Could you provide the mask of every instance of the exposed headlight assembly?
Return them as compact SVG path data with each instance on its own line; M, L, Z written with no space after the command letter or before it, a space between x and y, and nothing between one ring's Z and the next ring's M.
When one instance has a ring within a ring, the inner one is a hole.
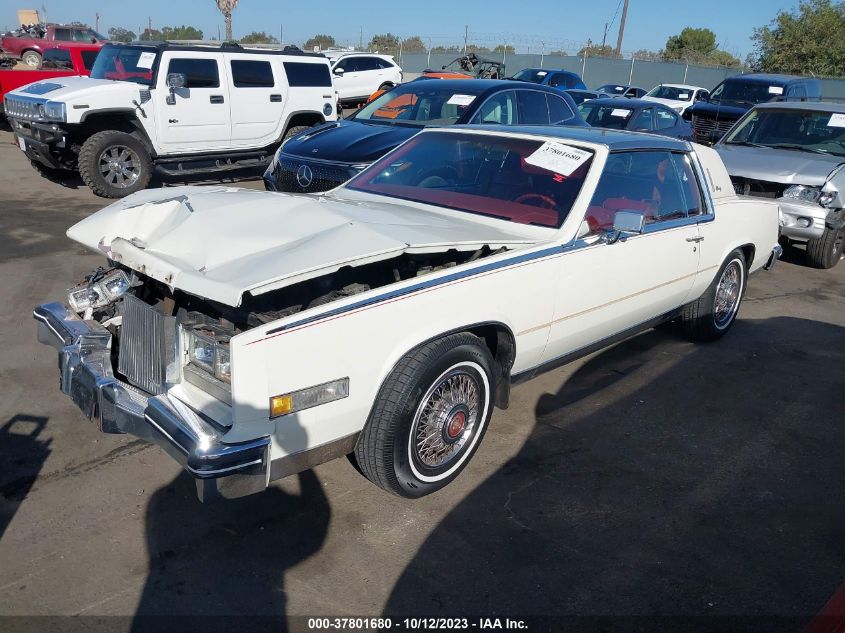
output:
M47 101L43 107L43 117L49 120L65 122L66 118L66 112L65 103L61 102L57 102Z
M792 185L785 190L783 197L797 200L805 202L814 202L819 204L824 207L830 206L836 198L837 192L823 191L821 187L817 187L801 185Z
M229 334L217 331L217 327L210 325L201 325L187 332L188 361L193 365L208 372L220 380L226 382L231 382L231 368L229 342Z
M107 271L99 269L88 277L87 283L74 287L68 291L68 302L71 308L78 313L85 313L94 309L106 306L122 296L131 286L131 279L121 270L114 269Z

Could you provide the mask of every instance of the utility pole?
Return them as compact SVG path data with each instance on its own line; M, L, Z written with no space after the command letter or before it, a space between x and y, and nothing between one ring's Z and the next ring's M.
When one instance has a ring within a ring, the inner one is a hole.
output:
M604 31L602 43L602 49L606 44L606 40L608 27L608 23L606 22L605 21L604 27Z
M467 53L468 32L468 25L465 25L464 49L464 55L468 54Z
M280 47L283 47L283 26L284 25L280 24L280 36L279 41Z
M95 15L95 31L99 32L99 24L100 16L98 12Z
M359 40L358 51L362 50L363 46L363 26L359 27Z
M615 51L615 56L619 57L621 53L622 44L623 40L624 30L626 22L629 0L624 0L623 10L619 28L617 43Z
M149 39L151 40L153 39L152 34L152 26L151 17L148 17L148 27Z

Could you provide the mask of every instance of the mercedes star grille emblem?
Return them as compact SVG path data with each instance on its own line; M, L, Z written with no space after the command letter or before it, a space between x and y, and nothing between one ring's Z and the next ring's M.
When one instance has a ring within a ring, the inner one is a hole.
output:
M312 182L313 178L313 174L311 168L307 165L302 165L297 169L296 175L297 183L304 189L308 188Z

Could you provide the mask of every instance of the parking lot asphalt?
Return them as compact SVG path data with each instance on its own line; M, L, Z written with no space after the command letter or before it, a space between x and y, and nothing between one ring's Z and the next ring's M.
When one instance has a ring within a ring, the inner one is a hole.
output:
M444 490L416 502L392 497L367 482L343 459L275 483L264 494L206 506L196 501L192 483L161 450L129 437L101 435L58 390L55 351L37 343L30 309L39 302L62 299L67 288L102 261L65 238L66 227L105 205L73 176L57 182L38 175L14 144L11 132L0 131L0 486L0 615L117 615L125 618L152 615L376 616L561 616L574 628L573 616L632 616L628 630L668 629L658 617L681 616L731 631L737 615L752 630L797 630L820 610L845 580L845 263L828 272L803 267L800 251L792 251L770 272L753 276L736 326L722 341L700 347L655 330L514 388L510 410L496 412L481 448L460 478ZM258 178L240 184L262 189Z

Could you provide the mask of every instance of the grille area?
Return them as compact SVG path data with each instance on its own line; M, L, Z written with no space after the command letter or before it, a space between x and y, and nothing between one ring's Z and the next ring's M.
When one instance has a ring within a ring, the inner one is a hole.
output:
M745 195L749 196L773 199L782 197L787 185L780 183L732 176L731 178L735 192L739 195Z
M7 96L4 100L4 107L7 116L29 119L39 119L43 117L38 107L43 108L43 101L19 98Z
M692 118L692 124L696 141L715 141L722 137L734 124L735 120L719 120L693 115Z
M326 191L342 184L358 173L358 170L348 166L300 160L282 157L277 164L273 172L274 181L277 191L300 193L310 193ZM307 177L309 172L300 173L301 168L310 170L310 182Z
M174 317L166 317L132 295L125 295L120 308L122 319L118 364L118 371L132 384L154 395L165 393L168 363L175 355L175 340L176 334Z

